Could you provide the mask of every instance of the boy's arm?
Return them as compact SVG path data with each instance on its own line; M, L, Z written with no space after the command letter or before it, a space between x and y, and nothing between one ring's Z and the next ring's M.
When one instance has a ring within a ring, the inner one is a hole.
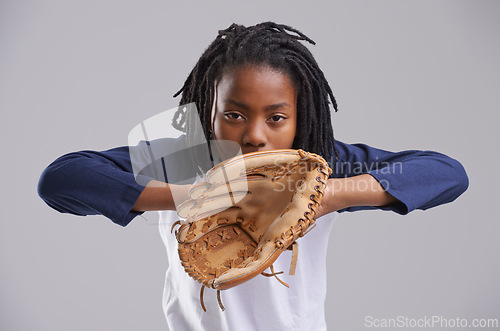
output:
M176 201L179 202L187 199L189 190L191 186L189 185L178 185L170 184L155 180L151 180L146 186L140 195L132 208L132 211L141 212L155 210L176 210L174 196L180 200Z
M381 186L379 182L372 176L368 174L363 174L351 177L343 178L330 178L327 182L324 196L317 214L317 217L336 211L352 211L353 207L360 207L360 209L369 209L365 206L378 207L396 205L401 202L393 196Z
M45 169L40 178L38 185L38 194L47 204L58 211L78 215L103 215L120 225L125 226L135 217L140 214L141 210L133 210L132 208L143 191L145 187L138 184L132 171L128 147L119 147L104 152L90 151L85 151L70 153L58 158ZM140 182L147 183L152 179L145 177Z
M457 161L445 155L436 152L411 150L396 153L378 149L362 144L355 144L351 145L336 141L336 145L339 152L339 158L331 162L335 178L329 179L326 193L320 211L320 216L333 211L350 211L379 208L385 210L391 210L401 214L406 214L415 209L426 209L453 201L468 188L468 177L462 165Z

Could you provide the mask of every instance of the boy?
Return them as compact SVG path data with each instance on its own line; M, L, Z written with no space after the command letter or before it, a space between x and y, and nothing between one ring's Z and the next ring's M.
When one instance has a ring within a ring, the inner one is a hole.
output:
M163 304L168 326L173 329L208 330L265 330L269 329L320 330L326 329L324 306L326 283L326 249L332 224L339 212L378 208L404 214L416 209L426 209L455 200L468 186L467 175L459 162L437 152L421 151L390 152L363 145L348 145L333 139L329 102L337 110L336 101L329 85L312 55L300 41L314 42L302 33L288 26L267 22L248 27L234 24L222 31L200 58L177 95L182 93L180 105L195 103L202 126L195 126L181 106L174 119L174 126L186 134L170 143L179 146L193 146L193 137L204 136L208 142L223 140L235 142L243 153L285 148L299 148L322 155L330 164L334 175L329 179L318 217L317 228L301 240L301 254L295 276L286 279L289 289L261 276L224 293L226 312L220 312L215 300L206 300L207 312L202 311L198 301L199 285L186 275L178 260L176 242L170 232L170 227L176 220L174 197L186 198L190 185L177 185L151 177L139 185L133 173L128 146L101 152L86 151L68 154L58 159L45 170L39 182L39 195L54 209L79 215L100 214L125 227L134 217L147 210L160 210L160 232L167 248L168 262ZM276 270L286 270L290 257L283 254L275 263ZM205 171L212 165L199 164Z

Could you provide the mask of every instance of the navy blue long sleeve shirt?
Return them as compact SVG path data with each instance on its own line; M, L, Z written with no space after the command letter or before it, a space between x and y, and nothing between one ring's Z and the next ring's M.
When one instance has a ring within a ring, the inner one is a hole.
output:
M151 180L143 175L135 176L132 170L129 147L125 146L103 151L83 151L66 154L57 159L43 171L38 184L38 193L46 203L57 211L77 215L103 215L119 225L125 226L141 213L131 210L144 188L140 183L144 184ZM333 177L350 177L362 174L370 174L379 182L386 191L400 201L395 204L383 207L363 206L346 208L339 212L373 209L391 210L400 214L406 214L416 209L426 209L453 201L468 188L468 177L462 165L454 159L436 152L415 150L399 152L391 152L375 148L362 144L347 144L336 141L339 157L329 163L333 170Z

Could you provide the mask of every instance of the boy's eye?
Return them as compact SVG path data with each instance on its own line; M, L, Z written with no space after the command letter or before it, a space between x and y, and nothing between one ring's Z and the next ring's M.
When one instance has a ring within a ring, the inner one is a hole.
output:
M281 121L285 119L286 118L280 115L275 115L273 116L269 119L273 122L277 122Z
M226 113L223 115L227 118L235 120L243 119L243 118L240 114L233 112L228 112L230 113Z

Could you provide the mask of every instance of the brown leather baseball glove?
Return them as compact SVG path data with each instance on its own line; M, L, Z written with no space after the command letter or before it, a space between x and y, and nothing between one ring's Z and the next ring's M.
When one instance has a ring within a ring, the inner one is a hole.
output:
M292 263L289 274L294 274L297 257L297 246L295 241L306 233L307 229L315 222L314 217L322 198L331 169L321 156L301 150L274 150L270 151L250 153L227 160L212 168L207 174L205 181L195 185L190 191L190 199L178 207L179 216L188 220L175 232L179 244L178 251L181 262L188 274L203 285L200 293L201 303L204 310L203 297L204 286L219 290L230 289L260 274L267 276L276 276L272 264L284 250L293 247ZM219 305L223 308L218 290ZM264 272L270 266L271 273Z

